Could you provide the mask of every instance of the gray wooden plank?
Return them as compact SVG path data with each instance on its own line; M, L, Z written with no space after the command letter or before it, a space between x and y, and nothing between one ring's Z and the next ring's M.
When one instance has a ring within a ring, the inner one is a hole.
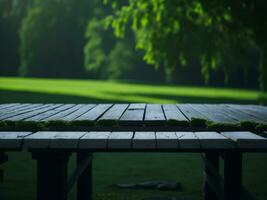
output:
M245 131L240 132L236 131L234 132L221 132L222 135L236 142L237 147L241 149L267 149L267 139L263 137L257 135L251 132Z
M75 105L73 107L67 108L68 109L62 111L50 116L46 116L43 118L39 120L43 121L58 120L62 120L64 117L69 115L77 110L83 106L83 104L79 104Z
M201 148L204 149L230 149L234 148L234 146L230 140L222 135L216 132L196 132L194 133L199 140Z
M147 104L147 106L146 108L144 122L148 124L158 125L162 125L165 121L166 123L166 119L163 112L162 106L159 104Z
M37 111L34 113L30 113L26 116L25 116L24 120L27 121L40 121L45 118L48 117L52 116L56 114L74 106L74 104L57 104L52 107L49 107L49 108Z
M112 105L113 104L99 104L87 112L83 114L74 120L83 120L94 121L96 120L104 114Z
M176 134L179 140L179 147L182 149L200 149L200 144L198 139L194 133L192 132L176 132Z
M80 138L86 134L86 132L67 132L63 131L65 132L58 132L55 136L55 137L50 140L50 148L53 149L78 149L79 141Z
M32 105L30 104L16 104L12 106L8 106L0 109L0 114L7 113L5 112L10 112L16 109L17 109L27 106Z
M25 137L24 138L23 146L26 148L33 149L48 149L49 147L51 137L52 139L58 133L56 132L37 132Z
M134 104L130 104L128 109L130 110L133 109L133 110L138 109L145 109L146 108L146 104L142 103L132 103Z
M163 110L166 118L168 122L169 121L184 122L188 122L188 120L184 115L178 108L176 105L172 104L164 104L166 105L162 105Z
M250 107L247 105L237 105L231 104L226 106L230 107L231 109L235 109L239 111L240 112L245 113L254 117L267 123L267 112L266 112L263 110L261 111L252 107Z
M96 106L96 104L87 104L83 106L77 110L70 114L63 117L62 116L62 120L67 121L75 120L77 118L83 114L87 112L92 109L92 108Z
M188 119L192 120L194 118L203 119L207 119L207 117L196 110L191 106L187 104L177 104L177 105L180 110Z
M179 141L177 136L175 132L156 132L156 138L157 142L156 142L158 150L159 149L178 149L179 147Z
M243 121L247 121L261 123L265 121L259 119L244 112L240 112L240 111L236 109L232 109L228 106L224 104L218 106L222 107L220 108L222 109L230 115L237 120L241 122Z
M0 109L3 109L11 107L18 105L20 104L18 103L7 103L3 104L0 104Z
M12 111L12 110L20 108L25 106L26 105L31 105L29 104L18 104L20 103L16 104L2 108L1 109L1 113L4 112L8 111Z
M108 148L111 149L131 149L132 145L133 132L113 132L109 135L108 142Z
M79 139L87 132L66 132L46 131L40 131L25 137L24 140L24 146L25 148L34 149L46 149L50 148L61 149L73 149L78 148Z
M129 105L127 104L115 104L97 120L100 122L104 122L103 123L106 121L118 121L122 115Z
M31 134L31 132L0 132L0 149L20 149L22 146L22 139L26 136Z
M143 122L145 110L146 105L144 104L130 104L130 105L126 111L123 114L119 120L119 124L124 125L139 125L143 124Z
M112 133L110 132L88 132L90 133L86 133L83 137L80 138L79 144L79 148L82 149L107 149L107 143L109 136Z
M155 149L156 147L156 139L155 132L135 132L134 137L132 141L133 148L136 149Z
M207 106L200 104L188 104L193 108L198 111L203 115L207 117L209 121L210 121L218 123L235 123L238 122L234 119L220 112L221 111L215 108L217 107L211 106Z
M0 114L0 119L4 119L5 118L14 116L19 115L19 114L28 112L38 109L38 108L47 107L47 105L39 104L28 104L28 105L21 107L10 110L7 110L1 113Z
M0 120L8 120L13 121L25 119L28 116L33 114L31 113L35 113L49 108L49 107L53 107L53 104L46 104L44 105L40 105L42 106L32 108L17 112L12 113L12 112L6 114L0 117Z

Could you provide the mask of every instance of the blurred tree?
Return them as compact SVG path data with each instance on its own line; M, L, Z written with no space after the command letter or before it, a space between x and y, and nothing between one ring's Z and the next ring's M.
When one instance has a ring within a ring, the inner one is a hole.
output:
M23 21L20 32L21 44L20 48L21 56L21 67L20 71L21 75L28 76L60 77L79 77L84 76L83 57L83 47L85 42L84 37L84 32L87 20L91 13L89 11L93 1L87 0L74 1L72 0L34 0L34 4Z
M26 15L27 8L31 6L32 0L25 0L21 1L17 0L0 0L0 58L1 56L0 63L0 75L18 75L19 62L19 35L18 33L20 26L22 18Z
M182 0L177 1L161 0L155 0L151 1L143 0L129 0L127 5L122 6L118 4L119 0L112 0L112 6L115 12L107 18L107 22L114 28L116 36L121 37L124 35L126 28L129 24L136 35L136 47L145 51L144 60L148 63L157 66L165 66L169 74L172 74L174 70L177 66L186 66L192 60L198 60L202 67L201 72L204 76L207 82L210 77L210 71L220 68L224 71L226 82L229 78L232 71L236 71L236 66L246 72L248 68L250 68L246 52L251 48L259 49L260 55L260 61L259 65L260 74L259 78L261 89L267 91L267 42L266 37L267 33L267 2L259 0L250 0L226 1L214 0L206 1L196 0L192 1Z

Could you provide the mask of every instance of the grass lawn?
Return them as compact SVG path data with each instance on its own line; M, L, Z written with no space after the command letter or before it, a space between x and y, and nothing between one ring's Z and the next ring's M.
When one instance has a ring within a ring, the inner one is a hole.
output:
M171 86L151 85L84 80L41 79L5 78L0 78L0 103L17 102L40 102L47 103L62 102L66 103L121 102L142 102L163 103L188 102L211 103L257 103L260 92L249 90L231 89ZM182 196L194 200L198 200L202 199L202 162L199 154L149 153L97 153L94 159L94 194L97 200L138 200L145 197L162 196ZM5 179L3 183L0 183L0 199L6 199L10 200L21 199L33 200L35 195L36 163L31 159L31 155L26 151L22 153L9 152L9 162L3 165L5 172ZM261 200L265 200L267 195L267 176L264 171L267 167L267 158L266 154L246 154L244 157L244 185ZM159 180L180 181L183 186L183 191L179 192L169 192L149 190L127 190L114 187L115 183L148 181L150 180ZM70 169L73 169L75 160L72 156L70 163ZM70 195L70 199L75 199L75 188Z

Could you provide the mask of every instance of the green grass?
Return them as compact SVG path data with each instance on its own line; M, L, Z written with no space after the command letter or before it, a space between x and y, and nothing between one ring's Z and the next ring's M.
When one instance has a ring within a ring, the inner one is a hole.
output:
M168 103L182 102L217 103L258 103L258 98L260 94L258 91L221 88L211 88L152 85L100 81L82 80L43 79L17 78L0 78L0 103L17 102L25 102L34 103L38 102L49 103L59 102L60 103L84 103L131 102ZM96 200L138 200L145 197L162 196L182 196L192 200L198 200L202 199L202 162L199 154L143 153L99 153L95 155L94 164L94 195ZM36 163L32 160L29 152L9 152L9 162L3 165L5 172L5 181L0 184L0 199L9 199L7 200L23 199L32 200L35 196L36 187L35 183L36 179ZM244 157L244 182L246 187L256 195L259 200L266 200L267 192L267 176L264 172L267 167L267 158L266 154L246 154ZM114 187L115 183L148 181L150 180L169 180L180 181L184 188L182 192L170 192L147 190L127 190ZM74 168L75 158L72 157L70 163L70 169ZM75 188L70 195L70 199L74 200L75 192ZM196 121L197 125L202 121Z
M253 90L232 89L226 88L196 87L182 86L147 85L143 84L125 83L105 81L87 80L46 79L26 78L6 78L2 77L0 80L0 87L1 95L0 102L13 102L17 101L22 102L85 102L138 102L161 103L190 102L214 102L249 103L257 103L260 95L259 91ZM36 95L40 95L39 99ZM11 96L16 97L10 99ZM49 97L54 96L53 99Z

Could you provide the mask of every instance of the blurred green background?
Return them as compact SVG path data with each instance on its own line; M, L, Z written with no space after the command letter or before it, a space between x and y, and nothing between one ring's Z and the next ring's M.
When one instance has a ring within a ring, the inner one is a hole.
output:
M23 103L129 103L136 102L159 103L219 103L266 104L267 61L267 18L266 13L267 5L265 1L248 0L244 1L202 1L134 0L102 0L0 0L0 103L18 102ZM180 196L195 200L202 199L202 162L199 154L135 153L100 153L95 155L94 170L94 195L97 200L129 199L134 200L156 196ZM36 163L32 161L30 153L26 152L19 153L9 152L9 162L3 165L5 172L5 180L0 185L0 199L35 199ZM244 184L258 199L265 200L267 195L267 177L264 172L267 166L267 158L265 154L245 154L244 159ZM148 181L151 180L161 180L178 181L183 184L183 192L172 192L147 190L124 190L114 187L115 183ZM70 170L74 168L74 157L71 157ZM75 199L75 188L70 195L70 199Z

